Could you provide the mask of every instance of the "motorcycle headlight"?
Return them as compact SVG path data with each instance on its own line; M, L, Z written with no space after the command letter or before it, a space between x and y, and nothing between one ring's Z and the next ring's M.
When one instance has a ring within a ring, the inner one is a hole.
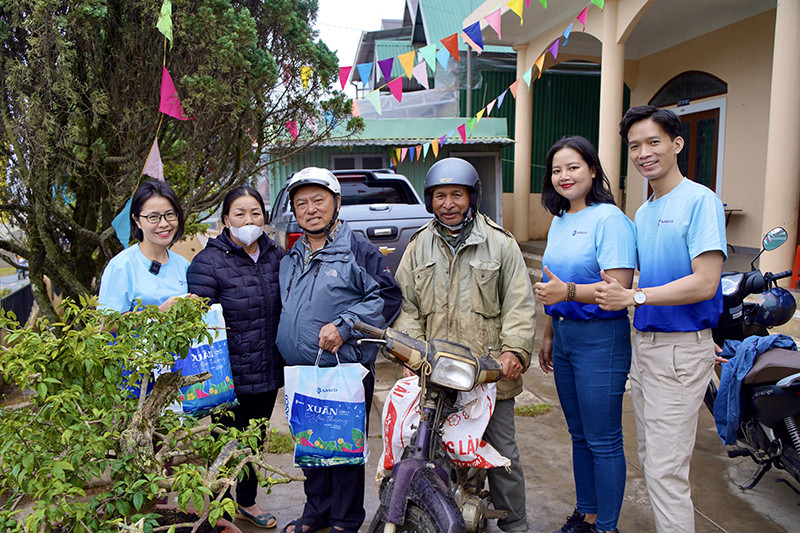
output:
M736 292L744 277L743 273L739 273L729 276L725 276L721 278L721 291L724 296L730 296Z
M469 391L474 387L477 374L477 366L472 362L464 359L449 357L445 355L441 355L436 360L433 366L429 381L437 385L453 389L459 391Z

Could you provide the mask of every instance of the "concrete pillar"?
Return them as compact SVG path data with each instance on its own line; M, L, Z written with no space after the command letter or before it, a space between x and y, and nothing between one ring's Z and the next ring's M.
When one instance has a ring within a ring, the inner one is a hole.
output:
M762 223L762 234L776 226L783 226L789 234L789 241L779 249L762 255L760 261L761 270L775 272L792 268L798 239L798 210L800 206L800 111L800 101L797 97L797 90L800 85L800 34L797 30L800 25L800 1L779 0L777 4L773 56L767 152L764 186L765 190Z
M618 205L621 205L620 176L621 150L621 138L618 134L623 105L625 45L617 43L617 7L618 0L606 0L603 15L600 95L599 130L599 141L598 152L601 162L610 182L611 188Z
M522 82L519 86L516 102L514 168L513 222L510 227L517 241L524 242L529 240L530 200L531 165L532 121L532 95ZM528 47L527 43L514 46L517 56L517 79L521 79L528 66L526 52ZM505 98L512 97L508 93Z

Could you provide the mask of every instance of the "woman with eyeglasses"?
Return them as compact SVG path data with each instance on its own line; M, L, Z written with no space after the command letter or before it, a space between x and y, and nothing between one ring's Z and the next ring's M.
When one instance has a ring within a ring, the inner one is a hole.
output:
M155 305L163 312L169 309L176 299L187 294L188 290L186 278L189 262L178 254L170 251L169 247L183 236L184 228L184 213L174 192L166 183L158 181L146 181L139 186L133 196L131 204L131 231L138 244L127 248L112 258L102 274L99 297L99 308L123 313L136 311L140 306Z

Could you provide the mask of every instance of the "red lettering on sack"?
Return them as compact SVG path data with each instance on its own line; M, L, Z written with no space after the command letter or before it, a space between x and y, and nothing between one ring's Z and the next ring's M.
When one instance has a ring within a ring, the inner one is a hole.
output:
M443 445L448 453L455 453L454 443L451 441L446 441L448 442L443 442Z

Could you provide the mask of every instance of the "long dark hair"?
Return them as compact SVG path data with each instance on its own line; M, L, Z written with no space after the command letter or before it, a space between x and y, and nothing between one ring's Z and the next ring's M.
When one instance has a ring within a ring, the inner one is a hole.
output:
M266 211L263 199L260 193L254 188L247 186L242 186L233 189L227 193L223 201L221 213L223 217L229 216L229 213L232 203L239 198L243 196L250 196L256 199L262 210L262 215L266 217Z
M616 205L610 186L609 180L603 170L596 150L588 140L580 136L568 136L557 141L550 149L546 157L546 171L543 182L542 205L555 216L560 216L570 208L570 202L556 191L552 183L553 158L557 152L565 148L571 148L578 152L589 168L595 172L595 177L592 181L592 186L588 192L585 200L587 206L599 203L608 203Z
M182 238L184 232L185 216L179 201L176 195L169 185L160 181L150 180L142 183L137 189L132 197L131 208L131 233L136 240L141 242L144 237L142 230L135 224L135 219L141 215L141 211L145 202L153 197L164 197L171 203L174 210L178 216L178 228L172 240L172 244L178 241Z

